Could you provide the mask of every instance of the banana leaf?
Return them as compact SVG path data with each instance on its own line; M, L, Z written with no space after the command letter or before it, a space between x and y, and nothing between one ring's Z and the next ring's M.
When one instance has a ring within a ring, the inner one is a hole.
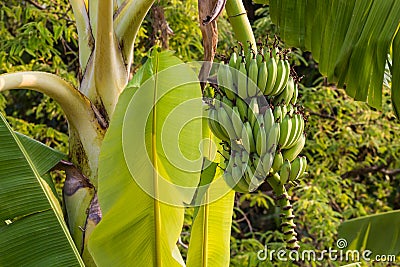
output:
M187 257L187 267L222 266L229 266L230 258L230 234L232 219L235 192L226 185L222 178L222 172L216 162L224 158L216 152L216 148L222 149L221 145L212 145L221 142L211 133L206 120L203 126L203 138L210 141L203 143L203 150L204 160L200 183L196 194L195 209Z
M380 109L382 104L382 91L386 60L393 42L394 37L398 31L400 24L400 2L396 0L306 0L270 0L270 11L272 20L279 28L280 36L287 45L299 47L304 50L311 51L314 58L319 64L319 70L331 82L336 82L339 87L345 87L347 93L356 100L365 101L372 107ZM400 100L399 93L400 74L392 72L392 93L394 110L399 119ZM400 59L397 55L393 57L393 65L399 64Z
M368 249L372 252L371 256L380 255L393 255L400 256L400 211L391 211L379 214L371 215L349 220L342 223L339 228L338 237L346 240L347 244L346 249L353 250L364 251Z
M0 114L0 245L0 266L84 266L83 262L69 233L61 213L58 201L54 196L49 186L41 177L61 159L63 155L38 143L24 137L18 136L13 132L2 114Z
M106 266L123 266L129 264L137 266L183 266L184 262L176 244L179 238L183 224L184 214L184 205L192 200L196 187L199 182L202 159L198 147L201 140L201 123L197 120L192 120L196 114L201 118L201 90L195 73L169 52L158 53L155 49L150 57L153 74L140 88L127 88L121 95L102 146L99 163L99 173L98 196L103 215L102 219L89 238L89 249L97 265ZM176 149L180 150L184 157L191 160L188 165L176 160L181 158ZM189 188L182 193L173 186L180 185ZM191 170L184 169L189 166Z

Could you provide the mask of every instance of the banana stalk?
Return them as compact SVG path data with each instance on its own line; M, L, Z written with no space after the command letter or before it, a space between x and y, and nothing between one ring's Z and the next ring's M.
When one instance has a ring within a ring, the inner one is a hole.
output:
M225 7L229 20L230 24L231 24L237 40L242 43L246 45L249 41L252 47L256 47L256 43L254 35L249 21L247 15L247 13L241 0L227 0ZM247 51L249 46L245 45L244 49Z

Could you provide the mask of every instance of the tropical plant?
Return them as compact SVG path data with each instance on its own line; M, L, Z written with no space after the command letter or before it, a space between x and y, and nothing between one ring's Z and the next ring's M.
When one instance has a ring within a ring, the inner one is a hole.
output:
M53 74L28 71L0 75L0 91L15 89L32 89L48 95L59 104L67 117L69 128L69 153L67 162L55 152L13 132L2 116L0 125L1 147L0 164L2 196L0 215L0 255L8 255L0 259L1 265L16 265L27 262L38 265L104 265L134 263L141 266L177 266L185 264L177 245L184 221L185 207L193 203L202 205L194 209L193 221L186 263L191 266L227 266L229 262L229 241L235 193L220 179L210 185L214 178L222 175L216 164L220 159L212 142L202 144L203 154L198 149L201 140L215 140L215 136L202 123L203 112L201 91L196 74L192 68L167 51L160 52L156 46L147 55L147 60L131 80L135 39L144 18L154 1L122 1L70 0L78 32L79 54L79 70L78 83L66 81ZM255 40L242 3L238 0L227 0L225 8L236 37L243 44L250 42L255 48ZM44 183L44 175L53 167L64 170L67 175L63 191L64 219L56 201L48 187L51 183L48 178ZM368 98L369 103L376 103L377 91L375 87ZM28 239L31 244L40 238L36 246L23 244L31 232L39 234ZM40 246L42 253L31 254L27 252ZM186 58L192 54L189 49L183 50ZM45 239L49 232L54 239ZM393 58L399 52L393 48ZM48 228L41 227L41 223L46 223ZM275 9L271 0L271 13ZM393 72L397 68L393 60ZM177 186L186 187L178 191ZM40 32L47 32L44 26ZM61 249L54 252L54 246ZM166 140L174 140L170 145Z

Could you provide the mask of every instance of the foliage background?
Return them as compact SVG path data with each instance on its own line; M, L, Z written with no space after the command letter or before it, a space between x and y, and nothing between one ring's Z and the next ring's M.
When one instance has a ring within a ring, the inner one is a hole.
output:
M303 153L307 156L309 163L308 171L309 177L293 190L297 228L303 249L321 250L335 247L337 227L343 220L400 208L400 127L391 108L388 92L384 96L383 111L373 110L366 105L348 98L343 91L328 83L319 75L317 63L313 61L311 54L293 48L292 64L296 64L296 72L305 76L301 85L302 102L308 115L307 142ZM38 70L56 73L76 86L80 83L77 55L77 38L72 11L66 0L17 1L13 0L0 0L0 73L27 70ZM256 257L258 251L268 244L268 248L275 249L282 247L282 236L279 232L279 210L274 207L272 191L265 185L260 191L250 194L237 194L235 205L231 242L231 266L269 266L264 262L259 262ZM31 91L20 90L0 94L0 111L5 113L13 129L30 136L64 152L68 151L67 123L57 104L47 97ZM173 33L168 40L168 45L183 61L202 60L203 52L197 14L197 1L192 0L184 1L170 0L157 3L163 8L166 20ZM245 1L257 40L263 40L267 33L271 36L277 33L268 16L268 8ZM149 38L158 36L153 31L154 18L149 13L136 41L135 67L140 66L152 44L148 42ZM218 55L224 55L236 44L224 12L218 21L219 33ZM180 248L184 255L189 238L193 210L187 209ZM62 175L53 175L60 189L62 185ZM323 265L339 265L332 261ZM275 262L276 267L288 264ZM297 263L308 267L311 263Z

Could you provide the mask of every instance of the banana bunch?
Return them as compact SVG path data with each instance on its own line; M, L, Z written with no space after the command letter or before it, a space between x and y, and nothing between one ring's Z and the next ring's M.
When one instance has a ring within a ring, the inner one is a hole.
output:
M288 248L293 249L298 248L289 196L286 191L287 186L297 185L300 179L305 178L307 163L306 157L300 155L305 143L305 118L303 110L298 103L298 79L290 67L287 55L275 46L271 48L259 47L257 54L250 48L246 53L242 51L238 53L234 51L227 62L220 64L216 74L218 86L214 86L214 91L207 94L213 97L208 100L209 106L209 113L208 124L214 135L222 141L224 150L219 152L224 156L224 161L219 164L224 171L224 179L229 186L237 192L246 193L256 191L263 182L268 182L277 196L277 203L281 208L282 227Z

